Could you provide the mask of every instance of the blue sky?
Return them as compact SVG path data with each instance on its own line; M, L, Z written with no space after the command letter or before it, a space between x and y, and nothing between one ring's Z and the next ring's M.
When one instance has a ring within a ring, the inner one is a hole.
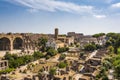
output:
M43 33L54 33L54 28L59 28L61 34L73 31L75 32L87 34L92 34L102 32L108 33L109 32L120 32L119 30L120 28L120 0L0 0L0 32L6 32L4 33L11 32L24 32Z

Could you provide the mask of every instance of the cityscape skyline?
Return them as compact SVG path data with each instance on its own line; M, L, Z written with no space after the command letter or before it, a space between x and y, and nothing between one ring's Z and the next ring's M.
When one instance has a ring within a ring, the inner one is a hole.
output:
M82 33L87 35L89 34L93 34L101 32L107 33L110 32L114 32L119 33L119 29L120 22L119 24L120 18L120 1L118 0L95 0L97 1L89 0L80 0L82 1L76 0L33 0L20 0L22 1L15 0L9 1L11 0L1 0L0 3L0 32L6 32L4 33L11 32L24 33L28 32L33 33L44 33L48 34L50 33L54 33L53 30L55 28L59 28L60 32L58 33L62 34L66 34L67 32L71 32Z

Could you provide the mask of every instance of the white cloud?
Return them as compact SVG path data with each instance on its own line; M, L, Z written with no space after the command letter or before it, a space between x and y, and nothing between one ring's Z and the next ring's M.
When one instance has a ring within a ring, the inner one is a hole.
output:
M111 7L116 8L120 8L120 3L116 3L111 5L113 6Z
M80 6L82 5L78 5L76 4L71 2L67 2L54 0L11 0L13 1L9 1L15 3L16 5L16 3L21 5L24 6L25 6L31 9L30 12L32 9L32 12L39 10L37 11L42 10L53 12L58 10L58 11L73 12L81 13L82 12L88 13L92 13L93 6L92 8L92 6L84 5Z
M106 18L106 15L92 15L96 18L99 19Z

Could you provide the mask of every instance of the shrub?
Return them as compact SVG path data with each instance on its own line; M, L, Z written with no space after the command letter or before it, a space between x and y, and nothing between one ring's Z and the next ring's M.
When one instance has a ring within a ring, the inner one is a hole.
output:
M65 54L61 54L59 58L60 60L64 60L66 56Z
M6 70L2 70L1 69L0 74L4 74L9 73L15 69L13 68L7 68Z
M57 54L57 51L53 49L49 49L47 53L47 55L54 56Z
M66 63L62 62L60 62L58 66L60 68L64 68L68 65Z

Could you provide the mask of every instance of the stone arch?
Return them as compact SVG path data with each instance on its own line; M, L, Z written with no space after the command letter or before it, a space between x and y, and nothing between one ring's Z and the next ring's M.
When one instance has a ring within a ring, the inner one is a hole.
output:
M13 41L13 49L21 49L23 46L23 42L22 38L18 37L16 37Z
M1 39L0 37L0 50L10 50L10 43L11 43L10 39L6 37L2 37Z

